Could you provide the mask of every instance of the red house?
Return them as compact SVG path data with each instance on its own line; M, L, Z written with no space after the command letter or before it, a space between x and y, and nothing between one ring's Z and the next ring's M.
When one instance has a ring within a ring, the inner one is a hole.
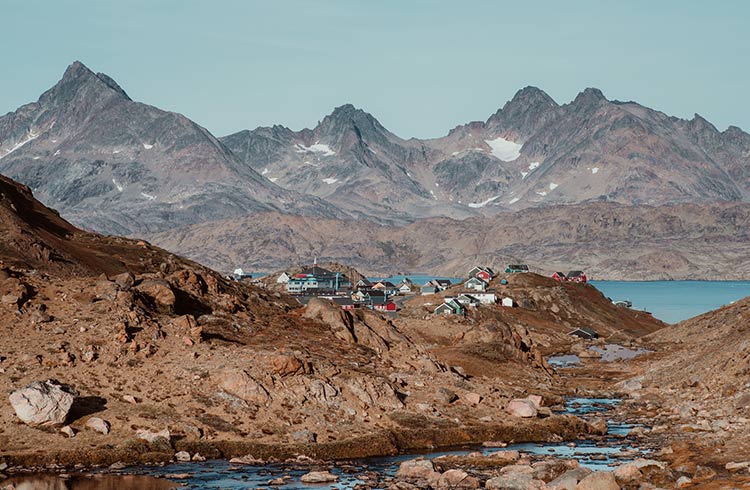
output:
M390 301L389 302L381 304L376 304L372 307L376 310L381 311L393 312L397 311L397 306L394 302Z
M551 277L556 280L562 282L567 280L567 279L566 275L562 272L554 272Z
M584 271L570 271L567 275L567 280L571 282L586 283L587 281L587 277Z
M482 270L477 273L475 277L479 278L488 283L489 283L492 277L490 273L486 270Z

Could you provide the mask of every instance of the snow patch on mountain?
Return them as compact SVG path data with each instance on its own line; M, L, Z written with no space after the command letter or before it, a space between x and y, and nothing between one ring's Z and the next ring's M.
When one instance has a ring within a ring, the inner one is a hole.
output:
M144 192L140 192L141 196L151 201L156 200L156 196L151 195Z
M301 153L306 153L308 152L323 156L332 156L337 153L328 146L329 145L324 144L320 144L316 142L316 143L308 147L300 144L295 145L297 146L296 152Z
M30 142L38 138L39 134L32 132L34 131L29 131L27 135L20 141L6 151L0 156L0 160L1 159L17 150L25 145Z
M112 178L112 181L118 191L121 192L124 190L124 187L120 184L117 182L115 178Z
M500 137L490 140L484 140L490 146L492 155L501 160L508 162L513 161L519 158L522 145L515 142Z
M593 174L597 174L599 170L599 168L597 167L593 167L595 168L591 168L592 175Z
M521 198L516 197L512 199L507 203L510 204L511 204L511 205L519 201L520 199Z
M331 177L329 178L322 179L323 182L330 185L335 183L339 181L337 180L339 179Z
M487 199L486 200L479 203L468 203L468 207L473 208L479 208L483 207L492 202L496 200L500 197L502 196L498 195Z
M549 185L549 189L552 190L556 189L558 186L558 184L554 183L550 183Z
M143 148L147 150L152 149L154 145L150 144L143 143Z

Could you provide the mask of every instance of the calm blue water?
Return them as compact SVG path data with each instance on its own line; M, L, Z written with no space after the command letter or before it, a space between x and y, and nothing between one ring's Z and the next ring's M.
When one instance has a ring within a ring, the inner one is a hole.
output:
M589 281L597 288L613 300L631 300L634 308L649 311L656 317L668 323L675 323L699 315L750 295L750 281L650 281L638 282L616 281Z

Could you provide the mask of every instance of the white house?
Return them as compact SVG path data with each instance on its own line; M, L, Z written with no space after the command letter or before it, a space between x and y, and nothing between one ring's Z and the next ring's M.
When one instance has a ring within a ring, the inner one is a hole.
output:
M501 303L503 307L512 307L514 306L514 302L512 298L508 297L503 297Z
M478 300L483 304L495 304L497 301L497 297L495 293L489 292L472 292L470 295Z
M289 282L290 278L290 277L286 272L282 272L278 277L276 281L279 284L285 284Z

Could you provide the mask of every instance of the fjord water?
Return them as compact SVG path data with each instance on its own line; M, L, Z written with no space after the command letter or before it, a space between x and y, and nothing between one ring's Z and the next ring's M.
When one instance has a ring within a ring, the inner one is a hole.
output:
M590 281L593 285L612 300L630 300L633 304L633 308L649 311L657 318L669 323L675 323L710 311L750 295L750 281Z

